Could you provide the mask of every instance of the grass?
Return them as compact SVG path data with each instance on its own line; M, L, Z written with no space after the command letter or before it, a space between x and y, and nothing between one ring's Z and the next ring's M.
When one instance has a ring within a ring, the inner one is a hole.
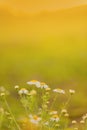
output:
M38 14L26 16L12 16L8 15L8 17L5 15L1 15L0 17L2 19L0 22L0 74L0 86L4 86L8 90L10 91L12 98L8 97L7 96L7 100L15 116L20 116L22 112L23 116L24 114L23 109L21 105L17 99L18 97L16 92L14 92L14 86L18 84L19 86L26 87L25 82L32 79L36 79L42 81L46 81L50 85L52 89L58 87L66 90L66 91L70 88L75 89L77 93L74 96L68 108L71 115L71 119L75 118L75 119L79 120L83 114L87 112L87 101L85 100L87 96L87 59L87 41L86 32L87 24L86 6L80 6L82 7L56 12L43 12L42 14ZM65 101L65 97L62 97L61 100ZM14 107L16 103L17 107ZM2 9L1 14L2 14L3 10ZM4 14L6 13L4 10Z
M78 113L74 116L80 116L80 114L86 112L86 108L87 104L86 100L82 100L86 98L86 94L87 88L86 90L87 80L86 82L87 74L87 70L86 68L87 64L86 60L87 54L86 39L83 44L84 37L83 39L76 40L78 39L78 37L74 37L75 41L76 42L69 43L69 37L64 37L63 41L62 38L58 39L53 38L45 39L44 41L40 41L40 43L36 43L22 44L23 45L17 44L6 44L0 45L0 57L1 61L0 66L0 70L1 86L5 86L7 88L11 90L13 98L15 97L15 96L12 85L13 87L17 84L22 85L26 85L23 83L27 81L30 79L37 79L42 81L45 80L52 87L56 87L57 85L65 89L70 88L70 87L74 89L78 92L74 99L73 98L72 104L74 102L75 104L76 112L73 113ZM82 107L79 111L79 106L83 106ZM76 98L79 96L79 99ZM70 41L71 42L71 38Z
M16 130L14 129L21 130L38 130L36 129L43 130L68 130L68 129L72 130L76 130L80 128L80 130L86 130L87 126L86 122L87 118L87 114L83 115L79 122L79 125L78 125L76 120L74 120L70 121L70 115L67 110L70 103L73 95L75 94L75 90L69 89L67 94L65 90L59 88L51 89L46 83L37 81L38 80L31 80L33 81L28 81L27 84L29 85L28 89L26 88L22 88L17 85L15 86L16 92L17 90L18 101L22 102L21 103L21 107L23 107L24 115L21 112L21 116L17 117L15 117L15 113L13 113L12 109L9 105L9 104L7 100L7 96L9 96L9 93L4 87L0 88L0 103L2 107L0 107L0 129L4 130L7 129ZM60 104L57 100L63 96L65 97L65 101L61 100ZM20 114L20 107L19 109L18 108ZM54 95L53 96L53 97L50 96Z

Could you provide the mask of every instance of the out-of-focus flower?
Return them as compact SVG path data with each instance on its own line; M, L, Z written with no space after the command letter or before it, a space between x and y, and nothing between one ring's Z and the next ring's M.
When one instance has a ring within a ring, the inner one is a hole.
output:
M87 114L86 114L81 118L84 120L86 120L87 118Z
M37 94L36 90L31 90L29 94L29 95L33 95L32 96Z
M85 122L86 121L82 120L81 119L80 124L84 124Z
M40 88L40 86L41 86L39 81L35 80L32 80L26 83L29 85L34 85L38 88Z
M19 95L24 95L22 94L27 95L28 95L29 91L25 88L21 88L18 92Z
M48 126L49 124L48 120L47 122L44 123L44 125Z
M62 114L66 114L67 112L67 110L66 109L62 109L61 112Z
M55 111L52 111L48 114L53 115L55 115L59 112Z
M5 93L1 93L0 95L1 97L5 96Z
M58 115L57 114L53 115L50 119L52 121L58 122L60 120Z
M40 116L39 118L37 115L32 116L34 115L29 115L30 122L34 124L38 125L41 120L42 120Z
M70 114L66 113L65 112L64 117L69 117L69 115Z
M73 119L72 124L76 124L77 122L78 121L74 120Z
M56 88L58 89L54 89L53 92L60 93L61 94L65 94L65 91L62 89Z
M19 86L17 85L13 88L18 89L19 89Z
M44 90L49 91L52 89L49 87Z
M6 88L2 86L0 88L0 92L3 93L5 93L5 95L9 95L10 94L8 90L6 90Z
M75 90L69 89L69 93L72 95L75 94Z
M43 88L47 89L48 87L48 85L43 82L40 83L40 88L42 89Z

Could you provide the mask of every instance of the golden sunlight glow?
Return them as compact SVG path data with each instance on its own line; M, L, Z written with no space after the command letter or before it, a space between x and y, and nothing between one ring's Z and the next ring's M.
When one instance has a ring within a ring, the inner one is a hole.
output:
M7 0L9 1L5 0L0 0L0 4L4 6L5 5L6 6L10 6L10 7L15 9L16 10L20 10L24 11L28 12L26 11L31 12L36 12L44 10L57 10L63 8L68 8L74 6L75 6L83 4L87 4L87 0L42 0L44 1L38 0Z

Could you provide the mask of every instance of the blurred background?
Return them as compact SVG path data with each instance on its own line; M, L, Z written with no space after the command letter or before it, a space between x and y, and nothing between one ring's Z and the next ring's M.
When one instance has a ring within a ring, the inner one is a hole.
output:
M25 86L27 81L34 79L46 82L49 86L54 88L57 87L67 90L70 88L76 90L76 93L70 105L70 109L73 113L72 116L78 117L87 112L87 99L86 101L87 95L87 0L43 0L45 1L38 0L34 0L30 1L26 0L25 1L21 0L0 0L0 85L5 87L11 91L13 96L14 101L14 86L19 85L23 87Z

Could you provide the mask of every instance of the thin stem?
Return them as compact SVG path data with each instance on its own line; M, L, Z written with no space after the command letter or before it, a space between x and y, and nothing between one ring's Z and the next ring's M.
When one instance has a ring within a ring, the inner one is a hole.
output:
M53 107L55 102L56 102L58 95L58 93L55 97L50 109L50 111Z
M71 99L72 95L70 95L68 99L64 105L62 109L66 109L66 108L69 103ZM61 112L59 116L61 119L62 114Z
M0 129L2 127L3 117L3 112L0 117Z
M12 117L15 124L18 129L18 130L22 130L21 129L17 123L13 114L11 110L5 97L4 96L4 101L6 106L8 110L11 115L11 117Z
M71 94L64 106L65 109L69 103L71 99L72 95Z

